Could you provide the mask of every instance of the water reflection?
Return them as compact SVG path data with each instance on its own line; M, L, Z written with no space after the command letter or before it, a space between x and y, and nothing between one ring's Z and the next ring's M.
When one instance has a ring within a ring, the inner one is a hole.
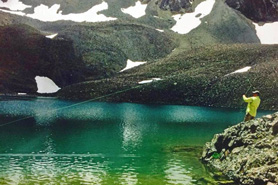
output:
M116 184L129 185L134 185L138 183L138 177L136 177L140 174L137 173L135 168L134 167L134 163L133 161L130 163L126 164L120 168L124 169L121 171L123 171L118 180L119 182Z
M141 121L144 116L133 107L128 105L126 105L122 107L121 112L121 127L123 136L122 147L123 149L127 151L135 149L139 147L142 141L142 133L144 130L144 125Z
M193 183L191 182L194 182L191 176L189 176L190 172L185 166L184 167L183 161L180 160L175 158L170 158L166 166L165 172L166 176L166 179L167 183L172 184L176 184L189 185Z
M107 166L107 162L94 162L86 157L61 156L57 157L51 157L47 156L20 157L22 156L5 157L1 157L0 161L7 161L10 165L5 165L1 164L0 177L5 183L14 184L34 184L41 183L45 184L49 183L53 184L73 183L75 182L83 184L102 184L104 178L107 174L106 170Z

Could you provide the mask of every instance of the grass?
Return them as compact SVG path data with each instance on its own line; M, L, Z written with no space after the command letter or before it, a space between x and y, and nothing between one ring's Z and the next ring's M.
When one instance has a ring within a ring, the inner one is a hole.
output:
M101 101L130 102L165 104L176 104L205 106L224 107L239 107L243 106L242 95L247 92L248 96L253 89L257 89L261 91L262 95L262 103L260 108L265 109L278 109L278 105L274 100L277 93L277 80L278 75L276 66L277 60L277 45L237 44L233 45L219 45L212 47L207 47L201 48L193 52L175 52L157 62L143 65L120 74L115 77L94 81L90 81L66 87L60 91L59 96L63 98L76 99L88 99L137 86L139 81L154 78L161 78L163 80L143 85L138 88L119 94L102 99ZM247 73L241 73L225 76L226 75L245 66L253 66Z

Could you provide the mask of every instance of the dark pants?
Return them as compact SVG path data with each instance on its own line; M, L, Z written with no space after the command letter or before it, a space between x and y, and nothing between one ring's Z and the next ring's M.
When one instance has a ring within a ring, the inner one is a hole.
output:
M254 119L255 118L248 113L245 115L244 122Z

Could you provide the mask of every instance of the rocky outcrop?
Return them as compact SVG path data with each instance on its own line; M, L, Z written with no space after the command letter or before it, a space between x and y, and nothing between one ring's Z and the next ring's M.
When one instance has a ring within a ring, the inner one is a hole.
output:
M83 75L84 66L81 60L75 56L71 41L65 40L51 40L42 35L38 30L26 25L13 25L11 26L4 26L0 27L0 41L1 45L0 52L0 79L1 83L0 90L2 92L18 92L35 93L37 90L37 86L35 80L35 76L45 76L51 78L58 86L63 87L84 80Z
M211 142L207 143L204 148L202 156L202 160L210 166L219 171L223 172L223 174L241 184L250 185L263 185L278 184L278 113L264 117L246 122L242 122L225 130L223 133L215 135Z
M273 22L278 21L278 1L276 0L226 0L226 3L231 7L239 11L248 18L256 22Z

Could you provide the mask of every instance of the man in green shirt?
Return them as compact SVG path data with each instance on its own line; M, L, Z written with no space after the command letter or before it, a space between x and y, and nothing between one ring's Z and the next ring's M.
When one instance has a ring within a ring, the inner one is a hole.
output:
M260 92L258 91L253 91L253 96L251 97L246 97L246 95L243 95L243 100L248 103L246 111L246 115L244 119L244 121L248 121L254 119L256 117L257 111L258 106L259 108L260 102L260 96L259 98Z

